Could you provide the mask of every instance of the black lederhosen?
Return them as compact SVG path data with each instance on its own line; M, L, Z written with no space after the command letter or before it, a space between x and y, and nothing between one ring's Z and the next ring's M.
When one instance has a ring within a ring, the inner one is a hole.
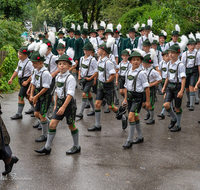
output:
M97 91L98 79L96 79L96 83L92 88L93 90L91 91L95 94L97 94Z
M80 59L78 59L78 63L75 69L78 71L79 71L79 65Z
M125 83L125 76L121 76L119 77L120 89L125 89L124 85Z
M139 113L141 109L143 101L143 92L140 93L131 91L127 91L127 95L128 107L128 112L130 112Z
M91 81L87 81L87 80L83 78L84 79L80 79L85 82L82 82L83 92L85 93L89 93L91 89L91 86L92 88L94 81L94 77ZM90 78L92 76L87 76L87 78Z
M30 83L30 82L25 86L22 85L23 82L27 80L28 80L29 77L22 77L24 78L19 78L18 81L21 87L18 95L19 96L22 98L27 97L27 94L26 93L29 87Z
M43 118L47 112L48 109L50 105L52 98L52 96L50 94L50 89L48 89L44 94L39 97L35 107L35 111L38 112L40 112L41 115L43 115ZM41 88L36 88L35 90L35 94L38 94L42 89L43 88L39 89Z
M52 78L52 81L50 87L50 93L53 97L54 92L55 82L55 78L56 77Z
M175 106L176 108L180 108L182 103L182 98L178 98L177 96L181 88L181 83L173 83L169 82L167 86L165 99L164 102L171 102L174 98L175 102Z
M163 89L164 83L165 85L165 80L167 79L163 78L162 77L161 85Z
M113 105L114 103L114 81L113 81L109 83L104 83L100 81L98 81L97 95L96 100L101 100L106 99L108 105Z
M76 102L74 98L72 98L70 102L66 108L64 114L62 115L58 115L56 114L61 106L64 104L65 100L63 97L63 99L59 99L58 97L57 102L56 108L53 114L52 119L58 120L62 120L65 116L66 118L66 123L69 125L71 125L75 123L76 111L77 107L76 106Z
M150 104L152 108L153 108L155 101L155 92L156 94L155 86L151 87L150 88ZM146 102L146 94L144 91L143 96L143 102Z
M196 84L196 79L198 76L198 66L196 66L192 68L186 68L186 79L185 88L189 88L189 86L193 86L193 88Z

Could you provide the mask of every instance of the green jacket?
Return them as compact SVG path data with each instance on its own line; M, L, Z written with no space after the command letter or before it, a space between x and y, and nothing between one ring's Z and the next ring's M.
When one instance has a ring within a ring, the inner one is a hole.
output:
M88 40L90 39L86 38L85 43L84 43L82 38L77 38L79 39L75 40L74 48L75 52L75 60L79 60L83 55L84 57L84 53L82 48L84 48L82 47L90 41Z
M124 40L121 36L118 42L118 44L116 44L116 41L115 44L117 45L118 49L118 62L122 61L121 52L123 51L122 47L123 49L123 44Z
M157 50L161 51L162 53L162 50L160 44L157 46ZM166 43L168 42L164 42L164 45L168 44Z
M67 43L67 50L68 48L69 47L70 47L74 49L75 41L76 39L74 37L73 39L69 39Z
M132 50L133 48L137 48L138 44L138 41L139 37L136 37L133 44L131 44L131 42L130 38L124 39L123 43L122 52L124 49L128 49Z

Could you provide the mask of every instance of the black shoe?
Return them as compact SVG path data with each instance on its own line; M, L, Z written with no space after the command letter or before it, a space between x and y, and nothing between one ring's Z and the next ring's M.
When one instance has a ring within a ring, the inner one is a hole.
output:
M95 124L93 127L86 129L89 131L101 131L101 125L100 127L96 127Z
M115 105L119 105L119 99L117 99L115 103Z
M9 164L5 166L5 171L1 173L3 174L1 175L6 175L10 173L12 171L13 165L17 163L19 159L17 157L13 156L12 157L12 158Z
M123 146L124 149L128 149L132 147L132 142L130 141L126 141L124 145Z
M194 106L190 106L189 111L194 111Z
M140 139L138 136L133 142L132 144L136 144L143 143L144 142L144 138Z
M177 126L173 127L170 131L172 132L176 132L181 131L181 127Z
M191 102L187 101L186 107L190 107L190 103Z
M75 115L77 116L76 117L80 118L80 120L83 119L83 115L80 113Z
M87 114L87 116L91 116L95 115L95 111L91 111L91 112Z
M155 120L150 119L145 123L148 125L155 124Z
M90 105L88 104L84 107L86 108L90 108Z
M148 113L144 119L144 120L148 120L150 117L150 113Z
M33 114L35 112L30 109L27 111L25 111L25 114Z
M38 124L33 125L33 128L38 128L40 124L40 122L36 123Z
M122 118L122 128L124 131L127 127L128 123L128 117L126 116L125 115L126 119L124 121Z
M34 113L30 115L32 116L30 117L35 117Z
M45 142L47 139L48 138L43 135L42 135L37 139L36 138L35 142Z
M195 100L195 104L198 105L199 104L199 100Z
M12 115L11 119L14 120L22 119L23 118L22 115L20 117L19 114L17 114L13 116Z
M110 109L109 108L105 110L104 113L110 113Z
M46 153L44 154L49 155L51 153L51 149L48 150L44 147L40 148L42 149L36 149L35 152L40 153Z
M200 125L200 120L198 122Z
M42 130L42 128L41 123L38 127L38 130Z
M173 128L177 121L172 121L171 119L171 122L168 127L169 129Z
M76 146L73 146L71 149L66 152L66 154L74 154L82 152L81 151L81 149L80 145L78 149Z
M163 114L156 115L162 119L165 119L165 115L164 114Z

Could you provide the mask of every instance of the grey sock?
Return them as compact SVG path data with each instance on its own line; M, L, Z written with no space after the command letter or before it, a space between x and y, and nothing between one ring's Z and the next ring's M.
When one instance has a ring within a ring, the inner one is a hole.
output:
M127 141L131 141L132 142L133 141L134 131L136 127L136 122L129 122L129 135Z
M46 138L47 137L48 125L47 119L46 121L41 121L42 131L42 136L43 134Z
M82 103L80 112L82 115L85 108L87 100L87 98L82 98Z
M163 106L161 113L161 114L165 115L165 107Z
M31 107L31 111L34 111L34 107L33 103L30 103Z
M145 106L144 108L148 113L149 115L150 113L149 109L148 108L147 110Z
M47 140L45 146L45 147L48 151L50 149L54 138L56 134L56 128L55 130L49 129L49 131L47 135Z
M195 92L191 92L189 93L190 95L190 106L194 106L195 98Z
M190 101L190 97L189 92L186 91L186 95L188 103Z
M138 138L142 139L143 138L141 129L140 120L136 121L136 127Z
M95 110L95 125L96 127L100 127L100 120L101 114L101 110Z
M118 98L118 92L115 88L114 93L115 99L117 102Z
M199 101L199 88L197 88L195 100L198 101Z
M177 126L181 127L181 119L182 113L180 112L178 113L176 113L177 119L176 127Z
M177 119L177 118L172 108L171 107L167 110L166 110L170 115L172 117L172 121L176 121Z
M73 137L74 147L75 145L78 149L79 147L79 131L77 128L75 131L71 131L72 139Z
M23 107L24 109L24 104L22 104L18 103L18 109L17 113L20 117L22 115Z
M151 109L150 112L150 119L153 120L154 120L154 109Z
M107 102L105 106L107 110L108 109L109 109Z
M91 106L93 110L94 111L95 111L95 107L94 103L93 98L89 98L91 99L88 99Z
M47 116L46 119L49 124L50 122L50 120Z

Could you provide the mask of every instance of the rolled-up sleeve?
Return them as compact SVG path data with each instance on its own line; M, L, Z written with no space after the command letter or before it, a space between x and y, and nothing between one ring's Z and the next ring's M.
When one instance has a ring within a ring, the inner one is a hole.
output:
M70 75L70 80L67 80L67 84L65 85L67 85L66 92L67 95L71 95L73 98L75 94L76 82L73 76L72 78Z
M52 81L52 77L50 73L48 71L44 71L42 75L42 87L46 88L50 88L51 83Z

